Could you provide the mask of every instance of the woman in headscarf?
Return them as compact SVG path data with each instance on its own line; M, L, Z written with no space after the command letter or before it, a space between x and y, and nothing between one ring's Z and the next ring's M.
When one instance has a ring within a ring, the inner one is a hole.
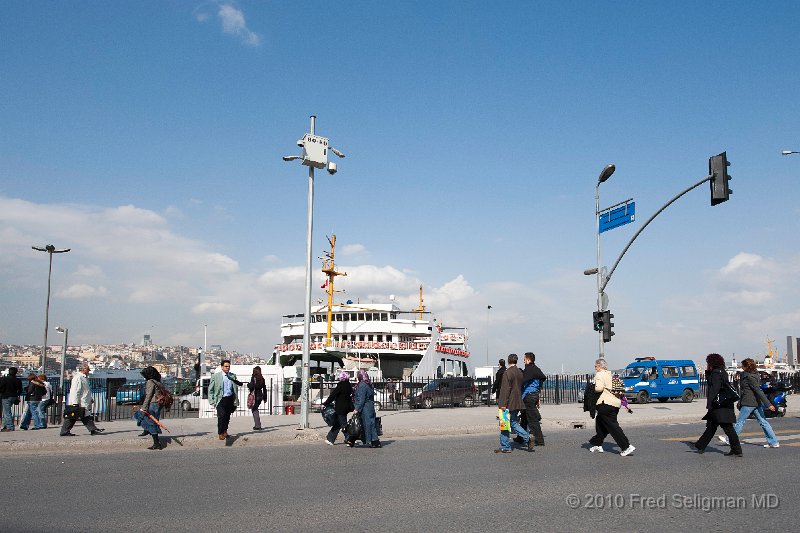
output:
M368 374L365 370L359 370L357 374L358 382L354 395L356 412L361 416L363 428L363 441L365 445L368 444L373 448L380 448L381 444L378 438L376 426L376 416L374 402L374 390ZM352 447L357 436L351 436L348 445Z
M742 457L742 448L737 434L733 426L736 421L736 416L733 405L718 405L715 401L722 387L730 387L728 375L726 371L724 358L718 354L709 354L706 359L707 365L706 377L707 383L707 413L703 418L706 422L706 429L702 436L692 445L699 453L703 453L720 426L727 436L731 449L725 456Z
M352 398L353 392L353 387L349 380L350 374L343 370L338 376L338 383L328 398L322 403L325 408L333 403L336 415L332 426L326 437L326 443L333 446L340 430L343 432L345 442L349 443L349 438L345 429L347 424L347 415L354 410L354 406Z
M156 401L155 396L159 387L164 387L161 383L161 374L152 366L148 366L140 372L146 380L144 398L139 410L134 415L138 425L143 429L142 436L150 434L154 443L147 449L154 450L160 450L163 448L159 438L162 429L148 415L148 413L157 420L160 418L160 413L161 407Z
M260 405L267 397L267 391L264 378L260 366L255 366L252 373L250 382L247 385L249 392L254 393L255 397L255 401L251 410L255 424L253 428L255 430L261 430L262 428L258 409Z

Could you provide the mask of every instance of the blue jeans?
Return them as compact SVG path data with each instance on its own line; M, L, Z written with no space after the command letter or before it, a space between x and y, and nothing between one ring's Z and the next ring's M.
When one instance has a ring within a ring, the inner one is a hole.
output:
M47 427L47 400L42 400L39 404L38 410L40 419L40 425L39 427L43 429Z
M41 417L39 408L41 401L27 401L27 408L20 422L20 429L27 429L30 423L32 418L34 427L38 429L42 427Z
M778 440L771 426L764 416L764 406L742 406L735 424L734 428L737 434L741 433L742 427L752 412L754 413L756 418L765 434L768 444L773 445L778 444Z
M3 424L5 428L12 430L14 429L14 424L12 410L12 406L15 398L3 398L2 400L3 420Z
M511 428L519 437L523 438L525 446L527 445L530 437L529 433L520 425L518 418L518 411L510 411L509 415ZM508 430L500 431L500 448L503 450L511 450L510 432Z

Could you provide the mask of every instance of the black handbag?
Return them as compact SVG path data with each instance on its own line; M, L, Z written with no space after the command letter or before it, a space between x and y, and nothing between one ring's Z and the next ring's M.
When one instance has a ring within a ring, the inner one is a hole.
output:
M363 424L360 413L354 413L350 419L347 424L346 431L348 438L352 441L357 439L362 438Z
M64 413L64 417L68 419L75 420L80 420L84 418L85 414L85 408L78 405L70 405L65 408Z
M332 406L325 406L322 411L322 416L325 422L329 426L333 426L334 422L336 418L335 408Z
M733 408L736 403L740 400L740 396L737 392L731 385L729 382L726 381L721 384L720 390L716 397L712 402L712 406L716 408Z

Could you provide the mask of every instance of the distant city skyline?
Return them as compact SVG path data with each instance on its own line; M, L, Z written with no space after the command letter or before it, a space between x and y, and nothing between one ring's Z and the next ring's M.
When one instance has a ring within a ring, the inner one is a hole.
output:
M601 209L633 197L637 220L601 235L601 265L610 268L636 229L669 198L707 175L709 157L726 150L732 176L730 201L711 207L708 186L699 187L668 208L643 232L622 260L607 288L616 334L604 348L611 367L620 368L637 355L703 360L710 351L729 357L764 356L767 339L775 339L782 356L787 335L800 336L800 250L800 156L780 153L798 149L798 74L787 58L800 42L796 26L800 5L788 2L768 7L747 2L607 4L515 1L504 6L457 2L404 2L395 5L249 2L46 4L13 0L4 4L0 122L0 334L1 343L41 345L45 318L47 256L30 248L50 244L72 250L53 258L48 345L64 340L55 326L69 327L69 344L133 342L147 334L163 345L203 346L206 323L209 342L245 353L269 354L280 339L280 316L304 312L307 168L280 158L298 153L296 141L308 131L310 114L317 115L316 132L345 153L336 174L316 173L313 257L327 250L326 235L337 234L337 269L349 273L335 282L342 299L387 303L391 294L402 309L415 309L421 284L427 309L445 323L468 327L476 367L513 353L534 352L545 371L590 371L599 349L591 318L596 306L596 280L582 272L596 264L595 184L603 167L613 162L617 172L598 189ZM319 263L314 264L312 302L324 297Z

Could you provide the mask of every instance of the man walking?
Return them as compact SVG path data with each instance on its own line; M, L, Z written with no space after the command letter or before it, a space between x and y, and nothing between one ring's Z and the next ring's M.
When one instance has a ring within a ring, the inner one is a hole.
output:
M506 370L506 363L504 359L500 359L498 362L499 368L496 374L494 382L492 386L491 392L497 396L498 392L499 393L502 382L503 375Z
M104 430L96 427L91 410L93 402L90 385L87 377L90 372L89 364L83 363L75 373L72 379L70 389L70 406L83 409L83 415L79 418L85 427L89 430L91 435L100 435ZM60 436L75 436L71 431L76 421L74 418L65 417L60 432Z
M16 377L17 371L17 367L10 367L7 374L0 379L0 399L2 399L3 425L0 431L5 432L10 431L14 431L14 423L12 411L12 405L19 404L19 397L22 393L22 383L20 379Z
M534 446L544 446L544 439L541 427L541 416L539 410L541 388L543 383L548 378L535 363L535 354L527 351L524 355L525 366L522 378L522 398L525 406L525 410L528 428L532 436Z
M522 372L516 365L519 358L515 353L508 356L508 367L503 375L498 400L498 405L501 410L509 409L509 416L511 429L520 437L523 439L523 443L529 451L534 451L528 432L520 425L518 418L518 411L524 409L524 404L521 397L522 383ZM507 429L501 430L500 439L500 448L495 450L495 453L511 453L510 431Z
M210 380L208 392L208 397L210 404L216 408L218 421L218 434L219 440L224 440L229 436L227 432L231 416L238 406L238 387L244 384L237 379L235 374L230 371L231 364L230 360L223 360L221 363L221 371L214 374Z

